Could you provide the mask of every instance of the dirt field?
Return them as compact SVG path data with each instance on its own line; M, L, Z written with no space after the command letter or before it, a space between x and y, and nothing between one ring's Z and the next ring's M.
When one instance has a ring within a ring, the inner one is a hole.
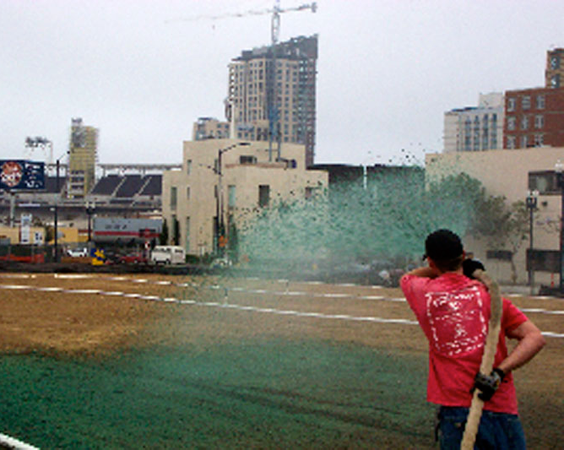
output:
M130 352L157 351L165 353L170 349L190 349L190 365L222 349L230 349L220 357L232 361L226 369L202 360L210 377L229 378L245 364L247 381L229 393L236 401L263 405L268 401L270 414L279 414L280 410L295 417L314 407L322 419L339 423L339 432L315 422L318 430L296 428L299 437L292 438L296 448L370 448L376 444L380 448L433 448L428 417L430 411L424 400L427 344L399 290L366 286L336 285L229 278L185 278L148 275L122 276L100 275L4 274L0 275L0 349L5 356L0 359L30 356L68 361L83 360L107 361ZM564 338L547 336L548 344L539 357L515 374L521 412L530 448L559 448L564 437L561 419L564 415L564 386L560 381L564 368ZM525 310L536 309L526 313L543 331L564 334L563 300L512 296L512 301ZM220 442L227 448L285 448L283 435L268 437L256 429ZM303 393L292 391L290 402L286 394L297 380L301 390L308 383L308 403L315 397L315 405L295 407ZM260 402L250 394L259 386L250 382L253 376L270 378L261 389ZM383 392L367 389L374 377L388 376ZM0 422L0 432L26 434L16 423ZM326 400L327 389L322 391L319 384L332 378L335 402ZM175 448L173 441L185 437L172 437L157 448ZM137 448L130 443L114 444L102 448ZM66 447L59 438L49 441L59 448L81 448L70 445ZM357 393L347 386L338 391L344 380L351 379ZM202 441L207 448L220 448L219 442ZM266 356L254 360L262 351L280 358ZM410 385L409 376L418 374L417 379ZM90 440L83 448L97 448ZM319 354L317 366L310 356ZM373 411L366 411L366 405L375 404ZM207 395L212 395L213 388L207 385ZM357 404L353 411L344 404ZM258 367L250 376L248 367ZM372 400L360 397L379 395ZM375 435L371 428L382 428ZM208 406L212 400L200 400ZM224 392L214 394L224 399ZM406 417L393 418L401 413Z

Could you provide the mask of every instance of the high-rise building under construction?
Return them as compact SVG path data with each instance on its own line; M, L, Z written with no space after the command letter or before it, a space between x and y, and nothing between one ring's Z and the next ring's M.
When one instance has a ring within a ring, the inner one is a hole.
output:
M318 35L307 37L298 37L272 46L266 46L245 51L229 64L229 89L227 101L227 118L231 125L231 136L235 138L270 142L271 158L280 158L281 147L285 142L303 144L306 148L306 166L311 166L314 162L316 127L316 68L318 49Z
M97 156L97 152L98 130L92 126L84 126L81 118L72 119L69 152L69 161L67 191L67 196L71 198L78 198L85 197L93 187L95 182L95 175Z

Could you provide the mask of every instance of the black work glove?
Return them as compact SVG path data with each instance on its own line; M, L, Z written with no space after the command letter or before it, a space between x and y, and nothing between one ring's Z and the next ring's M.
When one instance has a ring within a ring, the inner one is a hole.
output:
M474 386L472 392L476 389L480 390L478 396L481 400L486 401L490 400L499 387L505 375L501 369L497 368L492 371L490 375L485 375L479 372L475 378Z
M464 275L468 277L469 278L475 278L471 275L473 274L475 270L480 269L480 270L485 271L485 267L484 266L480 261L473 259L465 259L462 264L463 270Z

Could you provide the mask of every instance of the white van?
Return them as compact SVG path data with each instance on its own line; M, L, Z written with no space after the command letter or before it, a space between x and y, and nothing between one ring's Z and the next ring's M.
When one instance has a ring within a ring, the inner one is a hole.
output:
M151 261L156 264L183 264L185 261L185 251L182 247L178 246L155 246L151 253Z

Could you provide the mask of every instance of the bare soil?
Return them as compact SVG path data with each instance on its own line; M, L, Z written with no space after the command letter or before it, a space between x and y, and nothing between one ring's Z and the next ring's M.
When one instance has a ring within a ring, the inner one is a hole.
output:
M0 288L0 352L82 355L106 354L137 346L160 344L200 346L203 350L214 343L259 337L283 337L287 339L319 339L384 349L391 354L395 352L425 355L427 345L423 334L415 324L378 323L340 318L317 318L297 315L293 313L281 314L267 313L264 309L333 315L415 320L406 303L396 300L402 298L401 290L369 287L226 278L192 278L144 274L116 276L106 274L88 275L18 274L0 273L0 286L22 286L22 288ZM564 339L547 337L548 344L540 355L515 374L521 412L531 448L557 448L564 438L561 420L564 415L564 384L560 381L564 370ZM520 297L511 297L517 307L559 311L564 309L564 301L560 299ZM528 316L544 331L564 334L564 315L529 312ZM198 303L190 304L155 301L158 298L193 300ZM262 312L219 306L224 304L262 308ZM144 299L128 297L122 294L139 294L156 298ZM63 291L40 290L60 287Z

